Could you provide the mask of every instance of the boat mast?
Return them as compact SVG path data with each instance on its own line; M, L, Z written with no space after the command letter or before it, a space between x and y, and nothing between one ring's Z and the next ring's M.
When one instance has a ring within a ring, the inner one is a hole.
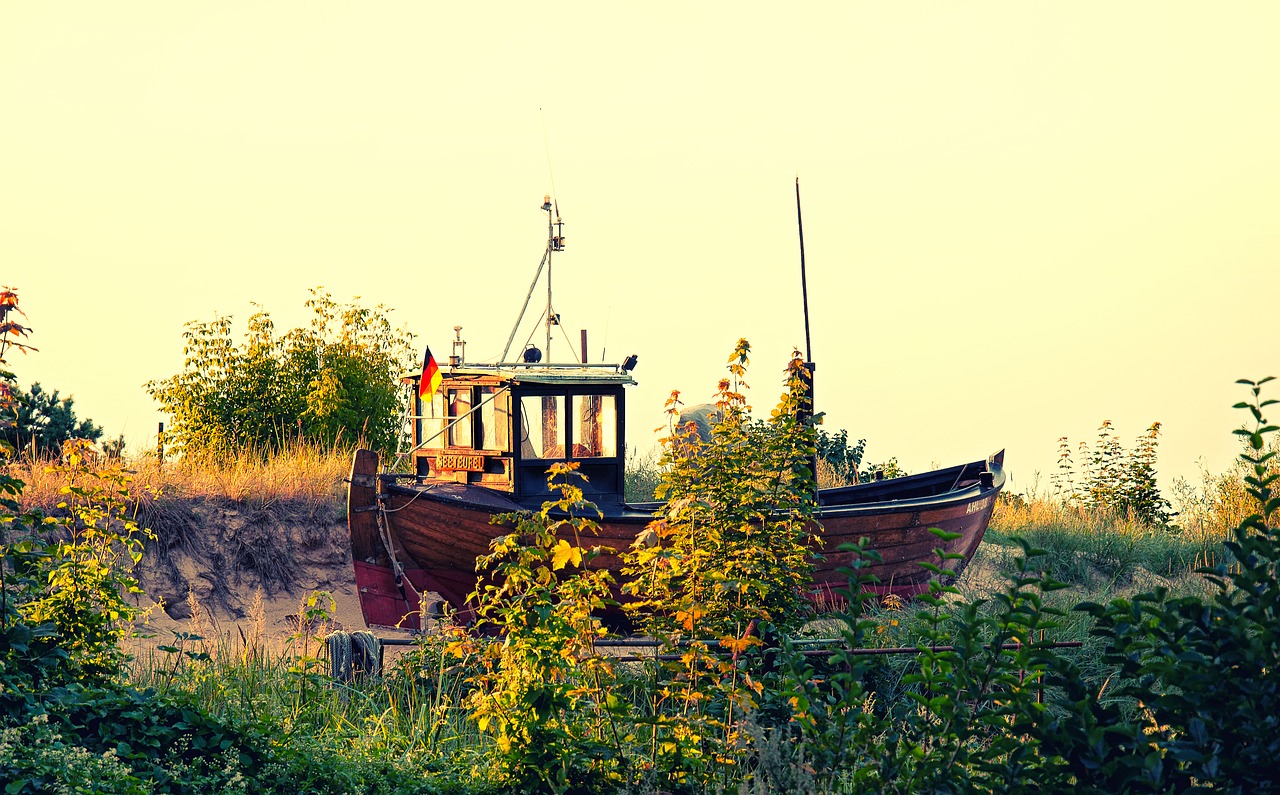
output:
M550 194L544 196L542 208L548 215L548 242L516 321L512 329L500 360L506 362L514 339L528 307L529 302L545 267L548 273L546 320L546 358L550 361L549 351L552 325L559 325L558 318L554 318L551 300L551 284L550 263L552 251L563 251L564 241L562 230L563 225L558 212L558 201L553 205Z
M548 215L547 271L547 298L545 328L546 333L544 355L548 363L552 361L550 348L551 338L551 328L555 321L552 304L552 253L554 249L553 208L548 195L544 201L542 208ZM555 210L558 212L558 205Z
M806 363L811 369L812 359L810 343L810 335L809 312L807 296L807 290L806 269L801 208L799 180L797 175L795 184L796 190L797 217L799 236L800 263L801 273L804 320L805 327Z
M807 281L799 182L798 175L795 182L799 241L801 277L805 333L805 374L806 398L800 407L799 418L806 423L812 421L815 406L814 397L814 374L815 364L812 360L810 337L809 311L807 296ZM817 471L817 455L816 450L811 459L811 472L814 480L815 502L818 502Z

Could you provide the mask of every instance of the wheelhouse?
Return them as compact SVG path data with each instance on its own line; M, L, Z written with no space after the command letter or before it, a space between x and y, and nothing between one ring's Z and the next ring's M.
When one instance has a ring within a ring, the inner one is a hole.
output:
M412 471L424 483L448 482L481 486L522 498L540 501L548 496L546 470L556 462L576 462L587 481L581 485L589 498L598 502L621 501L624 487L625 387L634 383L630 374L613 365L467 366L445 370L440 388L433 396L417 397L418 375L405 378L414 388Z

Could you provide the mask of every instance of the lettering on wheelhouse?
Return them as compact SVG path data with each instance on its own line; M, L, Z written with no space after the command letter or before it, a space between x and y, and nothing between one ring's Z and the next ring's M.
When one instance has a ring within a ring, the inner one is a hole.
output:
M464 471L483 472L485 467L484 462L484 456L478 455L454 454L438 454L435 459L435 466L437 470L446 471Z
M992 498L988 497L969 504L966 508L966 515L977 513L986 509L991 504Z

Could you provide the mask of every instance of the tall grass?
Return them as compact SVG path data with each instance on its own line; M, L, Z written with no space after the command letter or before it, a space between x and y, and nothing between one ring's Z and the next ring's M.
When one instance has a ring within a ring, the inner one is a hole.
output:
M987 543L1010 549L1016 536L1049 553L1043 560L1048 575L1104 599L1137 587L1150 587L1152 577L1191 585L1199 579L1195 569L1224 562L1222 543L1228 537L1228 529L1212 525L1185 529L1150 525L1130 513L1121 514L1041 497L1026 499L1003 499L998 502L986 537Z
M1015 536L1047 551L1047 573L1098 600L1159 584L1184 592L1199 592L1205 583L1196 570L1234 562L1222 543L1232 539L1234 529L1257 507L1246 490L1247 465L1239 459L1225 472L1216 475L1202 470L1199 484L1175 480L1171 502L1175 510L1171 524L1161 525L1144 522L1132 512L1107 511L1081 502L1043 495L1002 495L994 512L981 557L1006 557ZM1267 449L1280 453L1280 439L1273 437Z
M1249 466L1238 458L1226 472L1214 475L1202 466L1198 484L1182 478L1175 480L1172 491L1172 503L1177 512L1175 522L1182 531L1198 536L1224 538L1257 508L1246 489L1245 477L1250 474ZM1272 452L1280 459L1280 437L1272 437L1263 452ZM1272 473L1280 472L1280 465L1274 457L1268 470Z
M127 500L132 518L155 535L155 548L162 553L176 548L197 556L208 531L209 514L222 508L235 509L254 518L263 531L255 543L268 551L283 552L279 543L271 543L269 528L291 523L313 528L316 543L321 543L319 528L342 522L345 496L344 478L350 467L349 450L295 441L271 456L248 450L228 459L216 461L182 459L162 461L149 453L126 461L102 461L103 465L123 466L131 475ZM9 473L27 483L20 500L23 509L35 508L56 516L65 481L49 470L53 458L15 460L9 466Z
M384 675L362 676L344 683L331 676L327 638L333 625L323 620L300 623L296 633L284 638L269 633L260 599L246 622L227 632L195 604L186 632L179 633L170 645L142 649L129 667L130 684L192 702L211 716L231 722L281 727L291 744L306 744L341 768L333 772L359 782L388 784L388 778L419 777L425 784L428 775L442 773L458 782L484 779L483 759L491 744L466 718L463 708L465 667L446 654L447 635L422 636L417 645L389 661ZM316 614L316 608L305 601L299 606L299 615Z
M299 506L330 505L343 498L343 478L350 469L350 449L343 447L323 446L303 441L291 442L280 452L264 455L257 451L243 451L231 458L214 461L181 458L163 462L150 452L122 462L134 474L130 494L141 504L149 504L161 496L235 501L259 505L287 502ZM54 461L45 457L20 459L9 464L10 473L27 483L21 498L23 507L52 511L60 501L59 490L64 484L59 478L45 471Z

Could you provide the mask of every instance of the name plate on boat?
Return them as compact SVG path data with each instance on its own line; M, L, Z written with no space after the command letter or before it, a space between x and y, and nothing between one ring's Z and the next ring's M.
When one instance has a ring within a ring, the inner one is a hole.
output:
M480 472L484 471L484 457L480 455L446 454L437 454L435 464L437 470L471 471Z
M986 509L990 504L992 498L989 497L970 504L966 507L966 515L980 512Z

